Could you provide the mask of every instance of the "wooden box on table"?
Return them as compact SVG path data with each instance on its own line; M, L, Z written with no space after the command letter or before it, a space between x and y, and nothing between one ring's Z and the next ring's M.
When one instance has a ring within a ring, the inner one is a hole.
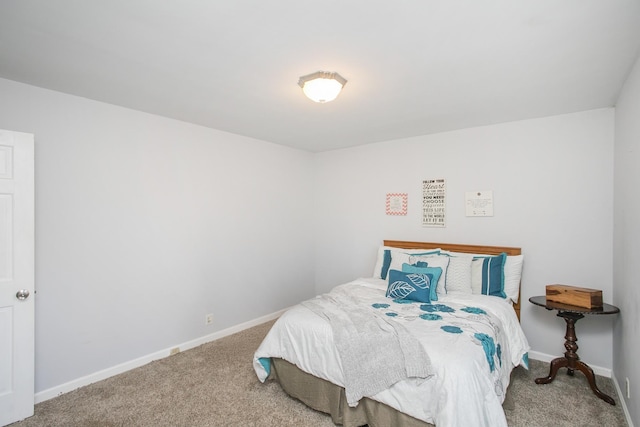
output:
M556 284L546 286L546 300L564 304L587 308L595 308L602 307L603 305L602 291L601 290L564 285Z

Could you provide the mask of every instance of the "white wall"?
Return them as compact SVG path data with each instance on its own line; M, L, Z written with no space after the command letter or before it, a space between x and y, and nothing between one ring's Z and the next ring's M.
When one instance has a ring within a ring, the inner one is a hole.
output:
M524 255L522 323L533 350L548 355L557 356L564 353L565 322L550 312L529 303L528 297L545 294L545 284L560 283L602 289L605 301L612 303L613 163L614 109L601 109L592 111L502 124L400 140L318 154L316 179L317 193L316 205L319 221L316 237L316 286L318 292L324 292L334 285L359 276L371 276L377 248L384 239L391 239L514 246L521 247ZM601 317L593 316L581 320L577 326L581 357L585 362L607 369L612 368L612 325L616 316ZM421 227L422 179L445 178L447 186L447 228L425 228ZM493 190L495 217L472 218L465 216L464 192L476 190ZM406 217L385 216L385 196L387 192L407 192L409 196L409 213Z
M313 295L312 173L313 157L309 153L193 125L0 79L0 128L36 134L36 393L78 378L282 309ZM206 313L214 313L214 326L204 326Z
M274 312L358 276L371 276L377 247L384 238L521 246L525 257L522 323L534 351L551 355L563 354L564 321L525 301L531 296L542 294L547 283L566 283L603 289L606 302L612 302L613 168L613 109L607 109L497 125L388 142L315 155L251 139L0 79L0 128L36 134L36 388L39 392L150 353ZM586 318L578 323L580 355L587 363L611 369L613 315L602 319ZM422 228L420 221L422 179L447 178L447 228ZM494 190L495 216L491 218L467 218L464 214L464 191ZM393 217L383 214L386 192L409 192L409 216ZM213 312L216 321L213 327L204 326L204 314Z
M626 406L634 425L640 425L640 409L638 405L640 398L640 366L637 361L640 349L640 288L638 281L638 261L640 257L640 199L638 193L640 178L640 58L627 80L616 105L615 138L615 175L614 280L615 285L614 302L621 310L620 320L615 324L614 343L614 371L618 383L625 395L625 378L630 378L631 400L626 398Z

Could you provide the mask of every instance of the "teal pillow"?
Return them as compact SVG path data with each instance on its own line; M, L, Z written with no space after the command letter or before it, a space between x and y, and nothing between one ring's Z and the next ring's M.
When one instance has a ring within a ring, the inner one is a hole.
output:
M431 304L430 295L430 285L432 281L426 274L408 273L391 269L388 273L389 280L386 295L388 298L411 300Z
M486 295L497 296L503 298L507 298L504 289L505 278L504 273L504 267L507 257L507 253L503 253L497 256L479 257L474 257L474 260L482 259L482 283L481 294Z
M430 288L430 301L438 301L437 291L437 287L438 281L442 273L442 268L438 267L428 267L427 262L419 262L414 265L403 263L402 267L402 271L408 273L424 274L428 275L433 285Z

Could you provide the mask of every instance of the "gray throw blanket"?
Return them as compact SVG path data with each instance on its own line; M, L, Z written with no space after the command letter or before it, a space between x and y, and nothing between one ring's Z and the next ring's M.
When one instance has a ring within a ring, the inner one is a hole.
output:
M345 384L345 393L349 406L355 407L363 396L372 396L400 381L411 377L426 378L432 375L430 359L419 341L400 323L377 313L367 306L358 305L348 294L334 291L330 294L325 294L301 303L306 307L327 320L331 326L335 343L342 365Z

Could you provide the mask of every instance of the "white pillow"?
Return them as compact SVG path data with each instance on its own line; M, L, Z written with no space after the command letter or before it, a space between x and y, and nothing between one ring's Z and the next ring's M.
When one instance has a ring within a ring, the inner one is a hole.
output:
M517 256L507 256L504 267L504 273L505 277L504 284L504 291L508 299L512 299L513 303L518 303L519 292L523 262L523 255L519 255Z
M381 272L384 261L384 250L388 248L384 246L380 246L378 249L376 261L374 268L372 277L380 279L381 277Z
M445 283L446 279L448 264L449 266L450 257L441 255L432 255L422 256L412 255L410 257L409 264L415 264L420 261L426 262L429 267L439 267L442 269L442 273L439 279L437 284L436 291L438 295L446 295L447 292Z
M453 256L449 258L449 263L447 268L445 286L447 293L452 292L459 292L468 294L472 294L472 279L471 268L473 257L471 256Z
M472 294L476 294L478 295L482 294L482 277L483 263L483 259L473 259L471 265L471 282Z
M421 254L430 253L436 254L440 253L440 248L430 249L404 249L395 247L379 246L378 252L375 267L374 265L373 277L378 279L382 278L381 276L382 268L384 264L384 258L385 250L389 250L391 253L391 258L393 263L394 254ZM399 263L400 268L395 269L402 271L402 263Z
M390 265L388 270L394 270L403 271L402 266L404 263L411 264L411 255L406 253L396 252L392 252L391 255L392 256Z

